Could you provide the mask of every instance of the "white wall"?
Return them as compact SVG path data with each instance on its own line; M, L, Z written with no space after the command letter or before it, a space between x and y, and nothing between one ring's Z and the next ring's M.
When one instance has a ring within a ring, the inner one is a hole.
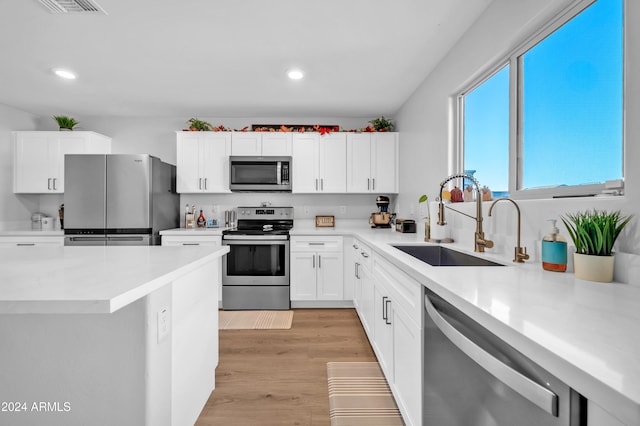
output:
M454 171L452 158L454 97L458 91L493 65L570 3L570 0L495 0L426 79L395 116L400 133L400 193L398 197L399 215L409 215L414 211L420 194L427 193L430 200L435 200L439 190L439 182ZM640 69L640 52L636 43L640 38L640 3L633 1L626 1L626 72L627 77L625 95L627 121L626 125L625 168L626 197L600 198L533 200L519 202L523 215L523 242L538 262L540 240L548 228L547 218L557 218L562 214L591 208L608 209L622 209L624 213L635 213L638 217L620 238L617 247L620 261L616 263L616 280L640 282L640 266L636 266L638 257L624 254L640 255L640 232L638 226L640 207L640 171L633 163L640 158L640 146L634 142L640 138L640 122L633 119L640 114L640 91L637 76ZM485 204L485 233L497 242L493 251L512 257L516 231L514 206L497 204L494 216L487 219L488 204ZM454 213L448 213L447 219L452 229L452 236L459 241L468 241L469 248L473 249L474 221ZM474 205L463 206L474 215Z

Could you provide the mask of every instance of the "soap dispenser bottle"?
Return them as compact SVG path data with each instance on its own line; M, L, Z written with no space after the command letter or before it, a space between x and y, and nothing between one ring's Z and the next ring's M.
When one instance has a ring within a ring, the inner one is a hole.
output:
M557 228L555 219L549 219L552 224L548 235L545 236L542 241L542 266L545 270L557 272L565 272L567 268L567 243L565 238L559 234L559 229Z

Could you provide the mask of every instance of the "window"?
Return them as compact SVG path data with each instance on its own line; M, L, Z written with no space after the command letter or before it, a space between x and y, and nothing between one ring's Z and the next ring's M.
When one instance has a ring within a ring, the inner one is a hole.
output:
M475 176L500 196L507 189L518 198L570 195L581 195L600 191L605 181L623 178L623 0L600 0L593 2L581 2L581 9L572 10L560 21L510 55L508 64L459 96L462 127L461 138L465 170L476 170ZM509 123L516 128L509 133Z

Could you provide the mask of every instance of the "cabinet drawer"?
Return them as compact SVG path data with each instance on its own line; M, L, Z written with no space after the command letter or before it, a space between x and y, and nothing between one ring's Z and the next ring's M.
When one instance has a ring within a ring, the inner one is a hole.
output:
M336 236L295 236L291 238L291 251L300 252L343 252L343 236L334 237Z
M374 276L379 277L386 283L387 290L395 305L403 309L414 322L419 326L422 322L422 285L402 271L377 255L373 262Z
M370 247L363 243L359 240L354 238L352 246L354 261L358 263L370 271L372 266L373 252Z
M64 236L41 236L37 237L21 236L15 236L13 237L0 237L0 247L32 246L64 246Z
M192 246L196 245L207 246L221 246L221 236L162 236L161 242L163 246Z

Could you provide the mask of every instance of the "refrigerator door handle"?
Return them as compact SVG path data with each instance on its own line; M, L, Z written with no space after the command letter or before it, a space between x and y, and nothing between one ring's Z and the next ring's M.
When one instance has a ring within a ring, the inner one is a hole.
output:
M428 296L425 296L425 306L427 313L431 319L445 336L464 353L471 358L474 362L525 398L553 416L558 417L558 395L511 368L481 348L455 328L440 315L430 300Z

